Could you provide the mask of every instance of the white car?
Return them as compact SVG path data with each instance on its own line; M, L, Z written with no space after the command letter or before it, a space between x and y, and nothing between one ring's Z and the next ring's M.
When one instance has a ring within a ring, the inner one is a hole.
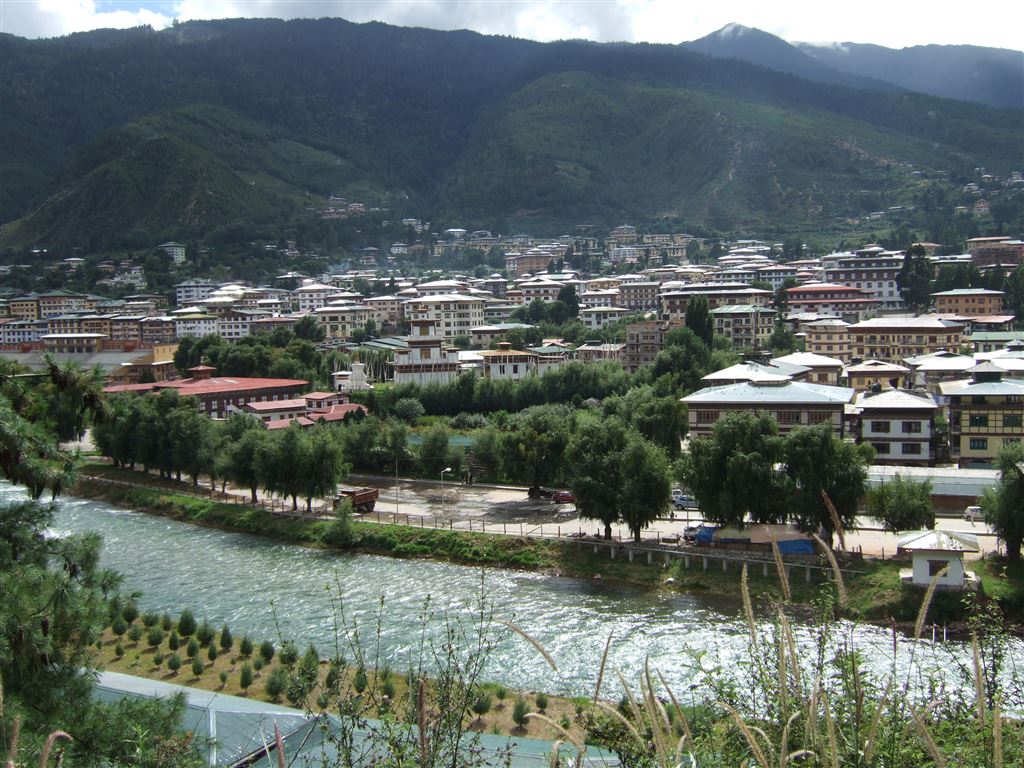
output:
M980 506L974 505L966 506L963 517L964 519L973 523L978 518L982 516L982 511Z

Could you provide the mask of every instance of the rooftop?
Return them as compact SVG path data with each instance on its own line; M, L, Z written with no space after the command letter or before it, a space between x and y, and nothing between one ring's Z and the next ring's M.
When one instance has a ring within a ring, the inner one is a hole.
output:
M898 539L898 548L910 551L980 552L977 538L973 534L949 531L935 530L920 530L902 534Z
M789 405L843 405L851 402L855 393L855 389L795 381L785 380L780 382L744 382L716 387L705 388L687 397L681 398L682 402L697 404L737 404L766 405L770 404Z

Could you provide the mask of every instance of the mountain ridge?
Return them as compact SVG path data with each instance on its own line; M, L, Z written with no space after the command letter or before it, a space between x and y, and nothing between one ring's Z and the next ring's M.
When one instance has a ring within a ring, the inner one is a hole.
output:
M217 226L285 221L330 194L356 190L374 200L404 201L404 210L486 222L532 210L559 227L581 216L603 220L656 212L696 218L718 229L769 221L820 226L837 217L858 215L868 196L892 183L893 169L908 163L960 176L981 165L1009 172L1022 154L1018 114L904 91L865 90L810 81L741 61L717 59L678 46L607 44L573 41L545 44L462 31L453 33L330 20L189 22L161 32L142 29L40 41L0 36L0 61L10 76L0 80L0 95L13 118L1 122L0 245L15 246L52 238L64 243L109 243L118 238L91 222L127 210L146 228L178 238L201 236ZM167 191L167 173L134 182L133 157L155 169L161 167L138 137L147 131L160 130L195 178L173 177L190 195ZM222 201L191 209L203 182ZM721 182L738 145L742 148L731 179ZM126 193L103 188L103 181L119 181ZM837 179L851 188L829 190Z

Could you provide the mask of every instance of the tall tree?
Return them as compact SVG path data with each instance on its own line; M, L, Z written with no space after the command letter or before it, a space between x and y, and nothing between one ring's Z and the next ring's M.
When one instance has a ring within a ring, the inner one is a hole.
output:
M334 439L327 427L317 427L309 437L302 475L302 494L305 498L307 513L311 511L312 499L330 497L335 493L338 482L347 476L348 468L344 463L340 444Z
M785 455L785 441L779 436L777 422L767 414L735 413L726 416L716 423L711 436L692 439L689 452L681 461L681 479L693 492L706 519L722 525L743 526L748 519L758 523L780 523L786 520L791 487L788 477L779 467Z
M915 311L923 311L927 309L930 303L930 291L932 272L924 247L918 244L913 246L907 251L900 271L897 275L897 283L902 299L907 306Z
M565 305L568 319L575 319L579 313L579 302L575 285L565 285L558 293L557 299Z
M1000 472L1000 480L997 486L986 491L981 501L981 505L986 521L996 532L1006 545L1007 557L1011 562L1019 562L1024 541L1024 443L1005 444L998 455L996 464Z
M843 530L855 529L858 507L864 495L867 470L874 456L874 450L867 444L855 445L839 438L828 423L794 429L786 438L784 444L785 471L791 482L791 491L787 511L788 518L804 531L817 533L821 529L825 534L824 539L830 543L838 525ZM826 493L839 519L834 519L824 497Z
M626 523L636 542L640 542L641 530L648 527L668 505L670 498L669 467L665 453L658 447L653 445L637 434L630 434L618 458L620 480L617 495L620 518Z
M919 482L896 475L893 479L868 492L868 512L872 517L881 522L886 530L893 532L935 528L935 513L931 499L931 482Z
M713 319L711 315L707 298L703 295L691 296L688 301L685 316L685 327L690 329L709 349L713 343L714 329Z
M626 444L626 428L617 417L601 420L586 420L576 431L567 449L568 464L573 468L570 486L576 498L576 505L582 517L600 521L604 526L604 537L610 540L612 536L612 525L619 520L619 488L622 476L621 453Z

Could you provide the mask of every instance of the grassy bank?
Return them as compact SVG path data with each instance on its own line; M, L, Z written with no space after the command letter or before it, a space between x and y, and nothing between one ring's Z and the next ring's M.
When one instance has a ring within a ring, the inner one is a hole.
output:
M427 558L474 566L497 567L546 572L590 580L599 575L602 581L730 598L739 596L739 568L732 563L724 573L716 560L704 571L699 556L692 558L690 569L678 558L669 564L647 564L645 555L631 563L623 555L611 560L608 550L569 540L557 540L352 521L343 532L335 519L311 520L276 516L263 509L181 493L183 484L104 465L88 465L82 473L147 484L142 488L81 479L74 494L202 525L263 536L306 546L407 558ZM899 584L899 562L868 560L857 564L845 580L849 595L848 616L859 620L914 622L921 600L921 589ZM984 594L999 600L1008 618L1018 622L1024 612L1024 569L1008 567L1005 562L988 560L971 564L983 582ZM766 574L756 565L749 572L750 592L755 599L781 600L782 593L774 566L770 563ZM928 621L954 624L965 617L961 594L939 593L933 602ZM796 565L791 585L793 602L807 606L821 593L820 583L806 583L802 568Z

